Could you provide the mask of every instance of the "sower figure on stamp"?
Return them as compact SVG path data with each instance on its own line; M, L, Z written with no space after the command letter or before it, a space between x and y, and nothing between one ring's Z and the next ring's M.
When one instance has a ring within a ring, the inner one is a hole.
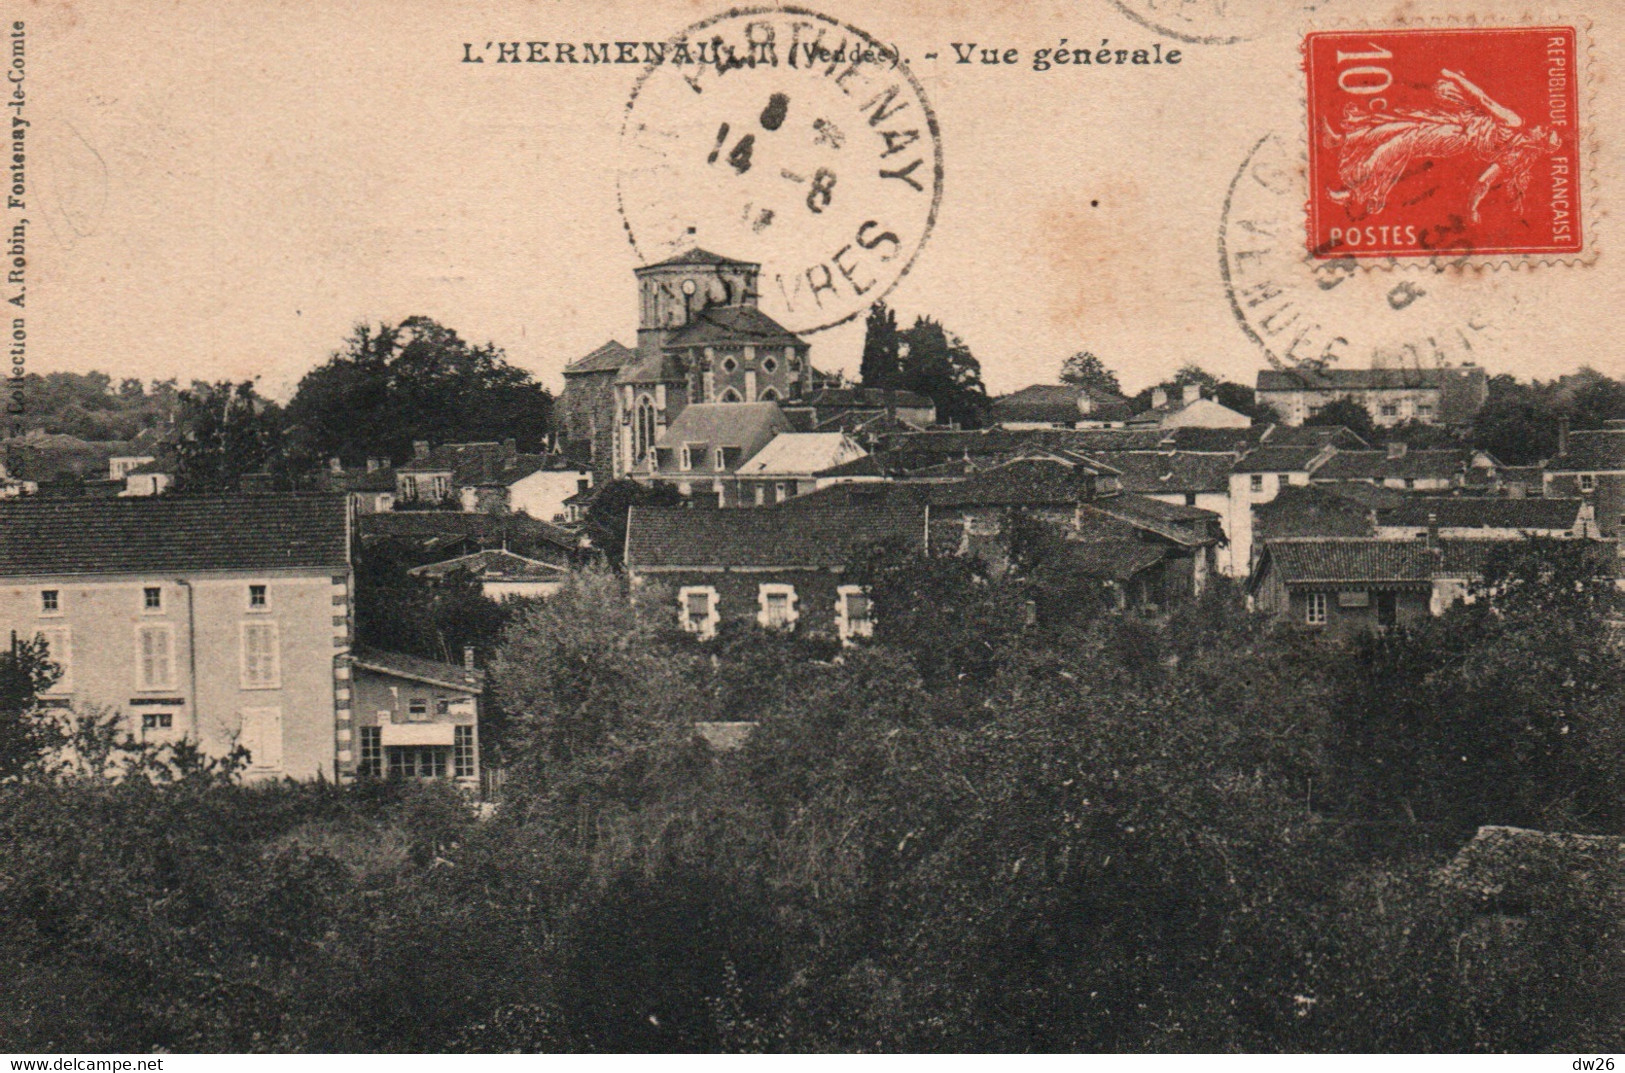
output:
M1475 183L1468 209L1473 222L1480 221L1480 204L1491 191L1504 183L1510 188L1514 208L1521 212L1533 164L1538 158L1561 148L1559 133L1538 125L1526 128L1521 115L1497 102L1461 73L1445 69L1432 89L1445 107L1419 109L1399 108L1378 110L1351 104L1345 109L1340 133L1324 122L1323 144L1339 150L1339 175L1344 187L1329 191L1330 198L1340 203L1354 202L1369 216L1382 212L1390 193L1415 157L1446 158L1469 153L1489 163Z

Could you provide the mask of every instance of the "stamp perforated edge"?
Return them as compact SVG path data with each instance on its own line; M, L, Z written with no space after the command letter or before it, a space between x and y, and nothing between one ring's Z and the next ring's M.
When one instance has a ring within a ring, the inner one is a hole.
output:
M1575 253L1550 252L1463 254L1427 257L1350 257L1338 260L1365 271L1400 271L1432 273L1496 270L1525 271L1594 265L1600 253L1597 163L1600 151L1596 132L1592 21L1583 15L1527 11L1514 17L1445 16L1314 20L1299 26L1297 34L1299 105L1296 145L1298 159L1304 168L1304 249L1311 248L1312 192L1308 189L1310 125L1307 66L1307 40L1312 33L1368 31L1533 28L1544 26L1572 26L1576 36L1576 52L1581 68L1577 93L1580 114L1577 155L1581 160L1579 221L1584 245Z

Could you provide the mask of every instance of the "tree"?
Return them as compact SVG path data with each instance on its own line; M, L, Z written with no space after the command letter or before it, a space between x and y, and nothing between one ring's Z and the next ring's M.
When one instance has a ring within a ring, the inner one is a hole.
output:
M414 316L396 324L358 325L339 351L302 378L287 411L301 460L307 465L335 455L351 466L363 464L367 458L385 456L399 463L410 457L414 441L455 442L517 440L521 450L540 450L551 427L552 397L529 372L509 364L503 351L490 342L476 347L428 317Z
M1380 437L1368 410L1358 403L1348 399L1340 398L1322 407L1319 412L1304 420L1305 426L1330 427L1346 427L1367 442L1374 445L1379 442Z
M888 308L882 300L871 307L865 323L865 338L861 361L859 378L861 387L887 389L897 387L902 375L899 355L900 337L895 310Z
M0 653L0 782L22 776L34 769L51 749L61 743L61 727L38 707L38 698L60 678L60 668L51 661L43 640L19 640L14 633L9 650Z
M280 412L274 405L259 397L251 381L238 384L223 381L213 384L194 382L192 388L179 393L175 442L176 464L176 492L188 493L237 491L244 475L264 471L281 460L282 425Z
M669 507L684 504L684 499L674 486L663 483L645 485L624 478L599 486L586 514L585 525L595 547L602 552L609 564L617 568L621 566L626 540L628 510L633 506Z
M1117 376L1099 357L1088 350L1078 352L1067 358L1058 377L1062 383L1088 388L1112 395L1121 396L1123 392Z
M956 424L965 428L978 428L984 423L990 403L982 381L979 363L960 338L947 331L940 322L921 315L900 337L901 377L896 386L931 397L936 405L938 422Z

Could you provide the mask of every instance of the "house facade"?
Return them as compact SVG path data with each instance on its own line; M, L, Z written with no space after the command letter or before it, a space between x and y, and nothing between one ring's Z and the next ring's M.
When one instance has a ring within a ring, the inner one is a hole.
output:
M1365 409L1377 427L1389 427L1407 422L1459 426L1469 424L1488 398L1487 376L1476 364L1432 368L1308 369L1269 369L1258 372L1255 393L1257 403L1271 406L1286 424L1299 425L1336 401L1351 401Z
M1336 450L1329 446L1309 444L1305 445L1262 446L1248 453L1233 466L1230 475L1225 529L1228 539L1228 554L1220 559L1220 572L1235 578L1246 578L1252 568L1255 549L1253 510L1255 506L1273 501L1284 487L1309 485L1311 476Z
M544 521L564 520L567 499L593 486L593 473L589 464L572 461L561 455L520 453L513 438L500 442L451 443L432 448L426 441L415 442L413 458L395 470L395 498L398 503L449 506L464 512L500 515L522 513Z
M1128 399L1097 389L1075 385L1040 385L1033 385L993 400L988 421L996 426L1013 430L1053 428L1090 428L1121 427L1133 414Z
M63 675L45 697L49 705L117 712L131 735L154 744L192 742L209 755L222 756L243 745L250 752L247 778L346 778L355 764L348 650L352 640L351 518L345 496L328 493L233 496L27 499L0 504L0 629L43 640Z
M1613 538L1625 536L1625 428L1611 427L1600 430L1569 432L1566 426L1561 430L1558 454L1547 463L1543 477L1543 494L1548 497L1580 498L1590 505L1595 523L1603 536Z
M922 504L894 501L858 505L836 502L746 510L709 510L632 507L628 519L626 566L633 585L662 584L670 591L675 624L705 640L725 622L743 622L765 628L848 642L872 634L868 597L846 574L847 563L864 547L890 541L912 549L924 546L928 512Z
M1129 419L1127 428L1156 428L1160 429L1189 428L1247 429L1253 424L1251 418L1212 399L1203 397L1199 384L1185 384L1179 396L1171 398L1163 388L1154 388L1151 408Z
M355 775L366 778L450 779L469 787L477 786L480 773L479 742L479 705L484 686L484 674L466 664L462 666L365 648L356 650L351 659L355 744Z

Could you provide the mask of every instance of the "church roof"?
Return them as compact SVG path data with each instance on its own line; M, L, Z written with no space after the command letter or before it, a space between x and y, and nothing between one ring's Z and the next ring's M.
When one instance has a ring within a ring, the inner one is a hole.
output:
M616 379L617 383L645 384L650 383L682 383L687 379L679 365L676 356L666 350L645 350L641 348L635 354L634 359L622 367Z
M670 258L643 267L644 269L680 265L731 265L750 264L754 262L743 262L696 247Z
M635 352L612 339L590 353L565 367L564 375L617 371L635 359Z
M666 345L671 348L735 344L763 346L807 346L805 342L784 328L754 305L711 306L698 312L688 324L676 330L668 339Z

